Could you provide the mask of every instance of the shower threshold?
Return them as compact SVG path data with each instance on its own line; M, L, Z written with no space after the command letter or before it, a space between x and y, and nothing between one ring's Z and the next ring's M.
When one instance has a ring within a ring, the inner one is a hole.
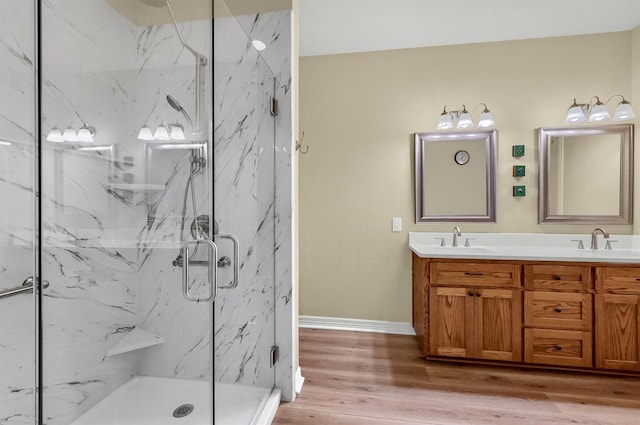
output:
M130 380L97 404L72 423L72 425L210 425L214 423L211 416L211 382L139 376ZM215 425L270 425L280 402L280 391L233 384L221 384L215 383Z

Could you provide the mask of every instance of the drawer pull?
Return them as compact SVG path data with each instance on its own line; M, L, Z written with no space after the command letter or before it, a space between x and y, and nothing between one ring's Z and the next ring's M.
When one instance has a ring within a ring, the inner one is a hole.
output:
M562 351L562 347L558 345L554 348L558 351Z
M481 272L465 272L465 275L472 276L483 276L483 273Z
M639 282L640 282L640 278L636 278L635 280Z
M553 275L553 279L557 281L562 280L561 276L556 276L558 275L554 276Z
M556 313L561 313L562 311L562 309L558 307L557 307L554 309Z

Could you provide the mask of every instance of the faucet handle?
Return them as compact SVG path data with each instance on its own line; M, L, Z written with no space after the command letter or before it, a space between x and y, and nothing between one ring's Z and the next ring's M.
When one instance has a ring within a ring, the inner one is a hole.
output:
M438 237L434 238L437 240L441 240L440 246L442 247L446 247L445 238L443 237Z
M470 245L469 241L471 240L475 240L477 238L473 238L467 237L465 241L464 247L470 247Z
M578 242L577 250L578 249L584 249L584 245L582 240L570 240L573 242Z
M611 242L619 242L616 240L607 239L606 242L605 249L608 250L612 250Z

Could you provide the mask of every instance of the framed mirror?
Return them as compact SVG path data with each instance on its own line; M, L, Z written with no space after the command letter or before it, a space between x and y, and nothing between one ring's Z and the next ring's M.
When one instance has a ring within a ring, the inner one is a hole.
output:
M539 158L539 223L592 224L632 224L633 192L633 143L634 129L633 124L564 128L542 128L538 130Z
M479 131L415 133L415 187L416 223L429 222L495 222L497 145L497 130L483 130Z

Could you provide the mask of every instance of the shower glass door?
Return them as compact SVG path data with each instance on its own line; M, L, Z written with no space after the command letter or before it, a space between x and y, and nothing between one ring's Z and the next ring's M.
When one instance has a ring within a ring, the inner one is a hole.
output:
M42 179L42 277L51 283L42 296L42 423L49 425L90 425L169 424L179 419L185 424L211 424L213 417L213 302L216 260L229 257L229 271L238 265L232 237L218 241L213 220L213 156L211 138L212 90L212 1L169 0L42 0L40 10ZM220 285L225 274L220 272L217 281ZM224 226L225 234L234 230Z
M266 404L274 401L272 391L275 385L275 369L271 362L278 356L274 347L275 333L275 120L271 113L271 100L274 93L274 75L224 2L218 2L217 14L214 18L214 119L214 214L220 233L232 233L238 238L240 249L240 261L239 279L235 288L221 290L215 302L214 317L215 335L214 340L215 416L216 424L233 425L253 424L260 419ZM220 269L221 286L229 287L232 276L231 270ZM228 251L229 241L221 240L219 246ZM245 16L249 20L257 17Z
M35 48L35 2L19 0L2 0L0 6L0 206L0 423L4 425L33 425L36 417L36 329L35 325L36 297L32 291L22 291L32 286L36 251L34 243L35 209L35 172L36 144L34 139L36 110L34 76Z

